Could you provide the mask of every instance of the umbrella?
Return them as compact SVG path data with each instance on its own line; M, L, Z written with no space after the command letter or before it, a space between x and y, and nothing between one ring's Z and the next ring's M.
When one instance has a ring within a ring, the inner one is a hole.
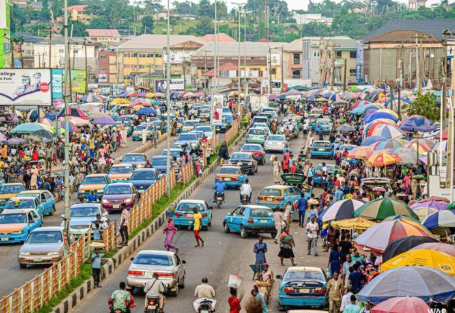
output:
M332 221L331 223L333 227L348 230L356 229L363 230L369 229L371 227L377 224L375 222L364 219L360 217L355 218L347 219L340 221Z
M407 131L411 131L426 132L434 131L438 128L435 124L425 117L420 115L413 115L409 117L408 117L402 121L400 125L400 129Z
M145 92L141 92L140 94L139 92L137 96L140 97L145 97L146 95L146 93Z
M96 96L92 94L87 94L89 95L84 95L81 100L82 103L99 102L102 102L102 99L97 96Z
M154 98L155 96L155 94L153 93L146 93L145 97L148 98Z
M415 250L402 253L390 259L386 262L381 265L381 270L385 271L396 268L408 266L424 266L437 269L451 276L455 276L455 257L441 252L429 249L421 249L419 250Z
M145 107L140 109L135 113L138 115L142 115L142 114L146 115L151 114L156 114L156 110L155 110L151 108L147 108Z
M129 95L129 97L137 97L138 95L138 93L136 92L131 92Z
M354 217L354 211L363 205L363 202L356 200L342 200L334 203L325 211L321 217L323 222L334 220L342 220L352 218Z
M377 111L363 119L363 122L368 123L375 120L380 119L389 119L393 121L397 122L400 120L392 114L387 112L379 112Z
M355 132L356 130L356 128L350 125L344 124L339 127L338 128L339 131L343 133Z
M391 242L397 239L409 236L423 236L432 238L432 234L424 227L416 223L401 219L393 219L395 220L384 221L375 225L364 232L356 239L355 244L358 247L364 249L366 248L380 252L383 252Z
M117 123L110 117L101 117L96 119L91 123L94 125L114 125Z
M401 201L393 199L385 198L379 198L364 204L354 212L354 216L359 216L367 219L378 220L383 220L390 216L397 215L407 215L413 217L418 220L418 217L411 209L407 204Z
M269 100L273 100L278 98L278 95L274 94L270 94L269 96Z
M8 145L19 145L27 143L27 140L20 138L11 138L6 141L7 146Z
M406 145L406 147L412 148L414 150L419 152L420 153L426 152L432 149L430 147L434 145L432 144L430 144L422 139L419 140L413 140Z
M377 142L385 141L389 140L387 138L380 136L370 136L364 140L361 145L364 146L368 146L373 144Z
M297 90L291 90L289 91L288 91L285 93L287 97L288 96L293 95L293 96L296 95L301 95L301 92Z
M430 307L422 299L415 297L398 297L396 298L392 298L380 303L372 309L372 313L401 313L405 312L420 313L426 313L430 312Z
M88 118L86 114L82 112L83 111L78 108L70 108L70 114L68 114L72 117L79 117L79 118L88 120ZM61 109L58 115L58 118L64 117L65 113L64 107L63 109Z
M435 196L431 196L431 197L419 200L417 203L421 203L431 201L441 202L449 204L450 202L447 198L443 197Z
M335 106L340 105L347 105L348 103L347 101L343 100L339 99L341 100L337 100L331 104Z
M390 153L392 153L400 157L400 160L396 163L399 164L403 165L410 164L416 164L417 162L417 157L416 153L413 149L406 147L400 147L390 150Z
M102 117L110 117L110 115L108 113L93 111L89 112L86 114L92 119L96 119Z
M6 136L2 133L0 133L0 142L4 143L4 142L8 141L7 140Z
M422 221L427 217L430 215L435 213L439 211L438 210L434 208L428 207L420 207L412 210L418 215L420 221Z
M163 98L166 96L164 94L160 92L156 92L155 95L156 98Z
M375 148L375 150L387 149L391 149L400 148L407 143L409 143L407 141L403 139L391 138L391 139L379 143ZM392 152L395 154L397 153Z
M405 136L406 134L400 129L397 126L393 125L382 124L375 127L373 131L371 131L370 135L375 136L382 136L389 139L392 138L400 138Z
M24 124L20 124L11 130L10 133L15 134L32 134L37 131L45 129L43 126L37 123L22 123Z
M448 142L446 141L439 141L432 147L432 151L436 151L440 153L444 153L448 151Z
M429 200L427 201L415 203L410 206L412 210L419 208L423 208L427 207L436 209L437 210L441 210L450 209L452 208L449 208L447 203L443 202L440 202L432 200Z
M358 294L358 300L365 302L369 301L373 304L377 304L390 298L411 296L418 297L427 302L431 301L442 302L446 302L455 296L455 280L447 274L435 269L423 266L409 266L393 269L382 273L371 280Z
M74 125L78 127L81 126L86 126L91 123L88 120L73 116L69 118L69 121ZM62 120L64 120L64 118L59 119Z
M380 119L373 121L365 125L364 131L369 137L374 130L374 129L380 125L386 124L387 125L396 125L396 123L394 121L386 119Z
M421 244L426 243L432 243L439 242L435 239L430 237L418 236L408 236L410 237L405 237L397 239L391 242L383 252L382 257L383 264L396 256L408 251L413 248Z
M349 158L365 160L369 157L371 156L371 154L375 151L369 146L357 146L349 152L348 157Z
M423 243L417 246L412 248L410 251L424 249L430 249L432 250L441 252L455 257L455 246L449 244L438 242L431 242L429 243Z
M423 225L429 229L433 229L439 227L455 227L455 211L453 210L441 210L428 216L422 223L422 225Z
M398 163L401 159L400 157L394 154L386 152L380 151L378 151L374 153L368 158L366 165L370 167L381 167L390 165Z
M435 135L435 139L442 140L440 139L444 140L448 140L448 128L447 128L443 130L442 135L441 132L439 132Z
M448 204L447 209L449 209L450 210L455 209L455 202L451 202L453 203Z
M52 139L53 137L53 135L49 130L45 129L42 129L38 130L29 135L28 139L30 136L34 136L34 138L47 139ZM43 141L41 140L33 140L36 141Z

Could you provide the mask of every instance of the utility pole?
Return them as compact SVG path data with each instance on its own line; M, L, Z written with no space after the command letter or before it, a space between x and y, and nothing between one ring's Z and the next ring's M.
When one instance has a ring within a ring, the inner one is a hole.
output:
M52 52L51 54L52 46L51 44L52 40L52 27L49 27L49 59L48 57L49 62L48 65L49 63L49 68L52 68L51 57Z
M171 169L170 154L170 139L171 135L170 124L170 111L171 107L170 102L170 69L171 65L170 58L170 0L167 0L167 52L166 50L167 55L166 72L167 86L166 90L167 112L167 155L166 154L167 160L167 169ZM171 193L170 179L170 175L174 175L173 171L169 170L166 176L166 189L168 198L170 197Z
M271 49L269 46L268 51L267 58L267 62L268 80L268 86L267 91L268 89L268 94L272 93L271 92L271 66L272 68L271 61Z
M281 53L280 62L281 72L280 77L281 75L281 90L283 93L284 79L284 62L283 58L284 54L283 52L284 48L282 45L281 49Z
M89 75L88 68L87 51L87 43L88 42L84 41L84 56L85 64L86 80L86 92L88 91Z
M422 90L420 72L420 52L418 38L417 33L415 37L416 47L416 51L415 49L416 57L416 81L418 89L418 93L421 94Z
M10 53L11 61L10 59L11 65L10 63L10 68L14 68L14 42L12 38L9 38L10 44Z
M244 89L245 87L244 95L244 99L245 107L248 108L246 98L247 100L247 95L248 83L246 69L247 71L246 56L246 37L247 27L246 18L247 12L244 12L244 66L245 84Z
M217 70L218 72L217 65L217 0L215 0L214 5L215 3L214 8L215 12L214 13L214 67L213 85L212 87L213 93L215 96L215 86L217 90Z
M346 92L347 88L347 59L344 59L344 70L343 87L343 91Z
M238 114L240 114L241 108L241 55L240 57L241 49L241 19L242 11L240 7L245 4L241 3L233 3L233 4L238 6L237 10L236 11L238 15L238 60L237 72L238 102ZM241 123L239 123L239 128L241 127Z

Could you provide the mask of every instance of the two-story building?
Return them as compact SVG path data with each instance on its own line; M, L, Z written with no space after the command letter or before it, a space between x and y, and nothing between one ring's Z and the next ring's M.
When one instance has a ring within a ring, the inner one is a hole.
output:
M107 45L111 43L115 44L116 43L120 43L121 37L120 33L115 29L87 29L88 36L86 37L87 41L100 43L104 45Z
M85 12L87 5L74 5L68 7L68 11L69 19L72 21L76 21L82 23L88 26L91 22L96 16L91 13Z

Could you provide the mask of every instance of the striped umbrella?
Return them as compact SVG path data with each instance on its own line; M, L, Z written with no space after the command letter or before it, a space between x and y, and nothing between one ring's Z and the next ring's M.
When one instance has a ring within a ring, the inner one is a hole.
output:
M407 204L401 201L393 199L385 198L379 198L366 203L354 212L355 217L359 216L367 219L378 220L383 220L390 216L397 215L407 215L412 217L418 220L418 217L411 209Z
M455 202L451 202L453 203L448 204L447 209L449 209L450 210L455 209Z
M437 211L441 210L450 209L452 208L449 208L447 203L443 202L439 202L434 200L430 200L426 201L415 203L410 206L412 210L419 208L423 208L427 207L436 209Z
M455 246L448 244L439 242L436 242L432 243L423 243L411 249L410 251L414 250L425 249L429 249L441 252L455 257Z
M398 163L401 159L400 157L394 154L386 152L383 151L385 150L381 150L374 153L369 157L366 163L367 166L372 167L382 167Z
M439 227L455 227L455 211L453 210L441 210L437 212L430 215L424 220L423 219L422 225L423 225L429 229L433 229Z
M381 142L377 145L376 145L374 149L376 150L385 149L392 149L399 148L407 144L409 142L405 140L397 138L393 138L386 141Z
M389 152L394 154L400 157L400 161L396 164L406 165L407 164L416 164L417 162L417 157L416 153L413 149L406 147L402 146L391 150Z
M414 223L410 223L404 220L398 219L397 220L385 221L376 225L363 232L356 240L354 245L362 249L370 249L382 253L393 240L410 236L418 236L433 237L431 233L425 228Z
M361 207L364 203L360 201L356 200L342 200L336 202L329 207L320 217L324 223L325 222L335 220L342 220L352 218L354 217L354 211Z
M392 241L387 247L382 254L382 263L386 262L390 259L394 258L396 256L408 251L414 247L424 243L434 243L439 241L431 237L419 236L408 236L410 237L405 237Z
M375 151L369 146L357 146L349 152L348 157L349 158L365 160L371 156L371 154Z
M361 145L362 146L369 146L377 142L386 141L387 141L387 138L380 136L370 136L364 140Z
M439 211L438 210L434 208L428 207L418 207L420 208L413 209L413 210L419 218L420 221L422 221L430 215L435 213Z
M426 152L429 151L434 144L432 141L425 139L416 139L411 141L405 146L411 148L420 153Z
M371 133L372 136L382 136L388 138L388 139L393 138L400 138L405 136L405 133L395 125L391 125L383 124L382 125L378 125Z

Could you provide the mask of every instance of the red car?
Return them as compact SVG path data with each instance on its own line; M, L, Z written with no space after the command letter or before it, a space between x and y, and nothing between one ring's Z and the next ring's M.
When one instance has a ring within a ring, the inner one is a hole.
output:
M241 149L241 152L247 152L252 153L254 159L258 161L258 164L263 165L266 163L266 153L263 149L263 147L259 144L244 144Z
M102 199L101 203L103 207L106 211L117 211L121 210L123 205L129 209L133 207L137 202L139 198L138 192L132 183L114 183L107 186Z

